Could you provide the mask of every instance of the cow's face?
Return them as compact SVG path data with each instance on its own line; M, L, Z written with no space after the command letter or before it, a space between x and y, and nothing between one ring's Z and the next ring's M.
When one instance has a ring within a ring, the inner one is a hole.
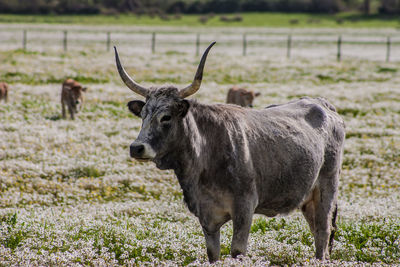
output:
M71 97L72 95L71 103L72 101L71 105L75 112L76 113L78 113L80 110L82 106L83 102L83 92L85 92L87 88L86 87L76 86L78 87L73 87L71 90Z
M253 102L255 97L259 96L259 93L255 93L252 91L248 91L244 92L240 92L242 101L241 105L245 107L253 107Z
M189 103L185 98L196 93L200 87L203 75L203 71L207 56L209 51L216 42L212 42L208 47L203 54L199 64L193 81L190 85L178 90L178 89L172 86L155 89L149 89L137 83L127 74L120 61L116 47L114 47L117 68L120 76L124 83L134 92L147 98L145 102L136 100L128 103L129 110L134 114L142 118L142 126L138 138L130 145L130 155L136 159L147 160L152 160L157 163L158 160L163 158L170 152L179 147L179 138L180 134L184 129L183 124L183 119L186 115L189 109Z
M161 88L156 90L147 97L146 102L135 100L128 103L129 110L134 114L142 118L142 126L139 134L136 140L130 145L130 153L131 157L141 160L151 160L162 157L172 150L177 142L178 134L183 130L182 121L189 109L189 102L179 97L177 88Z

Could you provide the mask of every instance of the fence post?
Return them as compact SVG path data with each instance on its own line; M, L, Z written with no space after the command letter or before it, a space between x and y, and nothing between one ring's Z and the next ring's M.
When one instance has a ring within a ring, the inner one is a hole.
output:
M386 62L389 62L390 60L390 55L391 43L391 39L389 35L387 38L387 43L386 58Z
M243 56L246 56L247 48L247 42L246 33L244 33L243 36Z
M111 41L110 32L107 32L107 44L106 42L107 47L107 51L110 51L110 45Z
M290 34L288 35L287 44L287 58L290 59L291 55L291 48L292 38Z
M23 41L22 39L23 50L26 50L27 46L27 31L25 30L23 30Z
M200 34L198 33L196 37L196 56L199 56L199 52L200 40Z
M341 47L342 39L341 35L339 35L337 43L337 61L341 61Z
M152 50L153 55L155 52L155 46L156 38L156 34L154 31L152 34L152 45L151 43Z
M64 32L63 45L64 52L68 51L67 50L67 36L68 32L65 30Z

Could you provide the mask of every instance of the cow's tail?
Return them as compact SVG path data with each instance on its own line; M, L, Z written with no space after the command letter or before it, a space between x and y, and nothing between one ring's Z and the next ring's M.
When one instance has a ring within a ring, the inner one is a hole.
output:
M329 254L331 255L334 239L335 234L337 229L337 225L336 222L338 207L336 202L335 207L335 208L332 215L332 225L330 237L329 242Z

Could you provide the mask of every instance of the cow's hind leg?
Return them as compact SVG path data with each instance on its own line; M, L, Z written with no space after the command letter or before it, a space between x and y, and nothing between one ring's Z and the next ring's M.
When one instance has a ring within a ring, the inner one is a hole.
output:
M315 212L316 202L318 201L320 192L318 187L316 187L311 193L309 197L306 202L302 205L301 210L309 225L310 229L314 236L315 236Z
M332 225L327 227L329 228L324 227L325 223L325 219L326 215L321 216L321 207L319 207L319 211L317 211L317 206L322 205L319 187L316 187L312 192L309 199L302 205L301 210L309 225L310 229L314 236L315 240L315 244L318 251L321 246L325 247L325 228L329 230L330 229L329 243L328 248L329 246L329 255L331 252L333 241L334 236L336 229L336 216L337 206L335 203L335 208L332 215ZM317 258L323 259L327 257L326 251L323 256L318 256L321 252L317 253ZM316 213L319 212L318 216L320 216L317 223ZM318 227L316 226L318 222ZM322 251L325 251L323 248ZM321 225L323 226L321 229ZM332 227L331 229L328 227ZM316 231L318 228L318 232ZM321 234L321 230L323 231Z
M315 227L314 232L316 252L316 258L324 260L329 258L328 251L329 239L331 238L333 229L332 230L331 221L334 217L332 216L336 208L337 198L337 181L338 171L333 174L324 174L320 173L318 180L319 180L319 197L314 200L315 210L315 221L314 219Z

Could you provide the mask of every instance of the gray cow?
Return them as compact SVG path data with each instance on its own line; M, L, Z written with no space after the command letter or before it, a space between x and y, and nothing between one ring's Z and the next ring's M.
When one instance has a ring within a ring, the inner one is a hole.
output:
M271 217L281 214L286 214L300 207L315 237L316 255L317 259L328 259L334 235L337 204L338 181L341 165L345 134L343 121L332 105L322 98L311 99L306 98L260 110L247 109L239 106L222 104L204 104L185 98L195 93L200 87L205 61L213 42L204 53L192 84L180 90L173 86L148 89L135 82L126 72L121 64L115 48L116 62L121 78L130 89L146 98L146 102L136 100L128 103L129 111L142 118L142 127L137 138L130 146L130 155L136 159L153 161L159 169L173 169L183 190L184 200L190 211L197 216L204 232L209 262L217 261L220 256L220 227L228 221L233 219L233 236L230 253L234 257L245 253L254 212Z

